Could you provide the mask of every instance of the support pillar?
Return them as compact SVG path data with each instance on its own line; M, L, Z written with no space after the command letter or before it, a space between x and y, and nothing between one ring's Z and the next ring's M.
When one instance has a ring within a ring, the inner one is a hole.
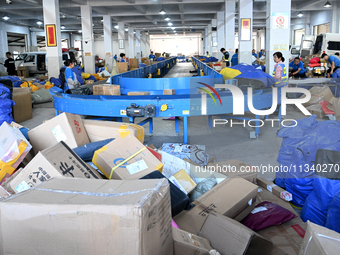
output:
M56 46L46 46L46 53L48 65L48 77L59 77L60 69L63 65L62 61L61 38L60 22L59 5L59 0L43 0L43 7L44 25L48 24L55 25L55 32L56 38L51 38L51 43L54 42L56 43ZM53 35L53 31L46 31L46 26L43 27L45 28L46 40L49 33Z
M0 62L3 63L5 62L6 58L6 52L8 52L8 45L7 36L7 32L5 27L6 25L4 22L0 22ZM6 68L2 65L0 65L0 72L5 72L6 70Z
M307 12L305 15L305 35L312 35L311 22L310 12Z
M112 24L111 17L108 15L104 15L103 17L103 21L104 39L104 45L105 59L106 63L110 63L108 62L111 61L113 54L113 47L112 28Z
M209 51L210 56L212 53L212 27L211 22L208 26L207 31L208 32L207 36L207 40L206 51Z
M133 28L131 27L129 27L128 32L129 49L129 58L135 58L135 49Z
M335 1L333 1L332 4L332 16L331 29L331 33L339 33L340 31L340 12L340 6L339 2Z
M36 32L30 32L31 34L31 46L37 46L37 37Z
M225 3L225 9L224 13L225 17L225 25L224 30L225 28L224 38L224 42L221 46L220 48L224 47L229 53L231 58L235 51L235 39L234 41L235 35L235 2L234 0L230 1L226 0Z
M252 36L253 28L252 30L253 22L253 0L240 0L239 3L239 34L238 38L239 42L239 63L243 63L250 64L252 63ZM248 23L241 24L242 20L242 19L250 19L250 23L249 21L243 21Z
M288 73L289 59L289 49L290 35L291 5L291 1L273 0L267 0L267 11L266 38L266 72L271 75L272 75L274 68L275 63L273 59L273 54L278 51L282 53L285 60L284 64Z
M220 48L225 47L224 43L225 41L225 16L223 11L219 11L221 12L217 12L217 49L219 53ZM218 56L217 58L219 58ZM218 55L219 57L219 54Z
M126 48L125 43L126 45L125 38L125 33L124 22L118 22L118 41L119 53L125 53L126 55Z
M88 5L81 5L82 28L82 40L83 44L84 60L85 73L95 73L95 65L94 46L94 38L93 34L92 17L92 7Z
M146 47L146 33L144 30L143 33L141 35L141 57L147 57L148 55L148 53ZM163 53L162 51L161 53Z
M135 33L136 41L136 48L135 46L136 54L136 58L140 59L139 60L140 63L141 61L141 37L140 30L136 30L136 35Z
M217 58L219 54L218 55L217 45L218 47L217 40L217 31L211 31L212 39L211 54L210 52L211 56L212 56ZM213 25L211 26L217 28L217 19L212 19L211 25Z

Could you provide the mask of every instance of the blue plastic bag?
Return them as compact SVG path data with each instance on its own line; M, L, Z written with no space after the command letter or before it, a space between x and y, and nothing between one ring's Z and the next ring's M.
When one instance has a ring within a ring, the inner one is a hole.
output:
M327 217L325 227L338 232L339 234L340 232L340 216L339 218L340 212L340 192L338 192L333 198L328 209Z
M112 139L108 139L101 141L90 143L80 147L74 148L73 150L82 160L87 161L92 161L93 156L96 150L98 150L109 143L114 140L113 137Z
M0 99L10 99L12 98L12 94L9 88L8 88L2 84L0 82Z

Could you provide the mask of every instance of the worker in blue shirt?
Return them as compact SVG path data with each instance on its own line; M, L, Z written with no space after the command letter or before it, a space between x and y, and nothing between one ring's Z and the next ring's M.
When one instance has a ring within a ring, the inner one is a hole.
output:
M117 62L117 54L116 55L115 53L114 58Z
M260 59L263 55L264 57L264 52L265 54L264 49L260 49L262 50L259 52L259 57Z
M228 51L225 50L225 48L221 48L220 51L223 55L222 60L223 61L227 62L226 63L227 68L230 64L229 61L229 55Z
M153 61L154 61L156 57L153 53L153 51L151 51L151 55L150 53L149 58Z
M235 52L236 53L232 56L231 61L231 66L239 65L238 64L238 49L236 49Z
M126 62L126 55L123 53L120 54L121 59L120 62Z
M304 67L303 68L303 63L301 62L299 57L296 57L289 65L293 70L290 74L290 76L293 76L295 78L306 78L306 71Z
M67 89L72 89L76 88L80 86L80 84L77 79L77 77L73 71L72 69L74 66L74 62L71 60L69 59L65 61L64 64L66 67L64 75L65 75L65 82L66 80L64 87L64 91L69 90Z
M329 62L331 65L331 67L327 70L328 78L330 78L331 74L332 76L334 72L339 68L340 68L340 59L335 56L329 56L325 53L323 53L321 57L322 58Z
M257 57L257 55L255 49L252 50L252 54L256 59Z

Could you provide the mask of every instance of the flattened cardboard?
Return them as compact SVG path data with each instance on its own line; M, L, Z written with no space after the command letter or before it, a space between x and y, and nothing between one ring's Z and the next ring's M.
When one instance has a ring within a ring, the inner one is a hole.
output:
M313 255L335 255L339 254L340 234L334 231L318 225L308 221L307 223L308 225L304 239L300 250L299 255L306 255L304 254Z
M229 177L235 177L237 176L247 180L255 184L256 184L257 173L256 169L252 166L241 161L234 159L236 160L231 160L219 162L209 163L206 168L210 170L210 171L217 172L221 173Z
M88 135L91 142L95 142L104 140L112 138L124 137L131 133L133 135L138 138L139 141L144 142L144 130L143 126L140 126L136 124L123 123L121 122L106 121L90 120L84 119L83 122L86 131Z
M87 144L90 142L84 126L82 120L79 115L72 114L68 113L63 113L49 120L35 128L29 131L28 134L30 141L36 154L41 151L47 148L56 144L61 141L64 141L69 147L73 148Z
M193 254L198 255L209 255L209 252L213 249L210 244L209 240L207 240L207 239L190 233L173 227L172 231L174 242L174 255L185 255L185 254L189 255Z
M293 195L289 192L274 184L273 182L269 181L262 177L258 177L257 180L257 184L262 187L266 189L270 192L271 192L278 197L286 201L290 201L294 198L292 198Z
M245 226L238 222L232 219L216 213L211 212L206 219L198 235L207 239L211 242L211 246L218 251L223 255L232 254L257 255L270 255L272 250L273 246L272 242L271 242Z
M105 146L101 149L95 152L94 156L92 161L104 175L108 178L110 178L111 170L125 160L136 153L139 153L128 161L114 170L112 175L112 179L125 180L129 180L138 179L156 170L162 172L163 164L133 135L130 134L123 138L119 137Z
M206 218L211 211L216 212L232 218L237 218L237 220L242 220L251 211L249 207L253 208L255 204L258 187L252 183L241 178L238 177L234 178L228 178L217 185L193 202L196 206L188 211L183 211L173 219L180 228L196 235L201 228ZM248 213L243 213L246 209Z
M26 190L50 179L53 177L70 177L94 179L101 179L100 175L95 171L91 170L86 163L81 160L65 143L61 142L38 153L25 168L16 172L15 175L6 181L5 186L10 192L18 193Z
M168 181L164 179L160 180L117 181L113 180L95 180L68 178L55 178L34 188L11 197L0 202L1 232L0 254L19 254L82 255L107 254L116 255L128 254L139 255L173 255L173 247L170 198Z

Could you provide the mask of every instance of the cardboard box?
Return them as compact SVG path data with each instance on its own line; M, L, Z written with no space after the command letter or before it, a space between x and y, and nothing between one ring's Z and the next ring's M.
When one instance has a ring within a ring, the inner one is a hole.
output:
M94 83L94 80L85 80L84 83L85 85L89 84Z
M190 233L176 228L172 228L172 231L174 243L174 255L183 255L187 254L192 255L190 254L201 255L209 255L209 252L213 249L210 244L209 240L207 240L207 239Z
M147 91L142 91L138 92L128 92L128 95L149 95L149 92Z
M29 70L25 67L17 67L17 75L20 76L25 77L25 78L29 77Z
M130 68L137 68L138 70L139 66L139 60L136 58L130 58L129 61Z
M84 119L83 122L86 131L91 142L95 142L104 140L112 138L124 137L130 134L134 135L142 144L144 141L144 130L143 126L140 126L136 124L132 124L119 122L107 121L103 121Z
M11 196L11 194L6 190L2 187L0 185L0 200L5 199Z
M258 177L257 180L257 184L262 187L273 193L273 194L286 201L291 201L292 199L292 194L289 192L274 184L273 182L269 181L262 177Z
M256 168L250 165L238 160L228 160L228 161L209 163L206 168L213 172L218 172L224 174L229 177L235 177L237 176L247 180L255 184L256 184L257 172Z
M308 102L304 103L304 106L308 106L316 104L320 102L321 101L329 101L333 96L332 92L331 91L328 86L323 87L319 87L315 86L309 90L311 94L311 98ZM304 95L300 97L303 98L306 96Z
M45 75L41 76L40 75L39 80L42 81L48 79L49 77Z
M207 239L211 242L211 246L218 251L221 252L221 255L232 254L257 255L270 255L273 248L273 243L240 223L234 220L219 214L211 212L206 219L198 235Z
M120 85L94 85L93 88L93 95L121 95L120 89Z
M156 59L162 56L162 54L160 53L155 53L155 55Z
M334 98L334 97L330 99L328 104L327 108L334 112L336 119L336 120L340 120L340 99L338 98Z
M326 116L320 104L317 103L317 104L312 105L307 107L306 109L313 115L313 114L317 115L317 117L322 119L322 118L326 117Z
M297 217L277 226L272 226L261 230L257 232L259 234L264 237L273 242L274 246L273 250L271 254L274 255L298 255L303 239L305 233L306 225L298 215L291 205L287 202L278 197L272 193L265 189L261 189L258 193L257 197L256 204L267 201L277 204L286 209L297 215Z
M151 65L151 60L149 59L145 60L143 60L142 63L147 65Z
M49 120L28 132L29 139L33 147L35 153L36 153L56 144L61 141L64 141L69 147L73 148L87 144L90 142L81 118L79 115L72 114L68 113L63 113Z
M299 255L306 255L304 254L313 255L334 255L339 254L340 234L334 231L318 225L308 221L307 223L308 225L304 239L300 250Z
M182 169L183 170L178 171L175 175L171 176L169 179L172 183L178 187L181 191L187 195L191 193L195 188L197 185L192 179L186 172L186 171Z
M31 93L29 89L27 88L20 88L22 89L17 89L13 90L13 96L12 100L16 103L13 107L13 119L14 117L15 122L19 123L33 118L32 111L32 106Z
M163 91L163 95L175 95L176 94L176 90L174 89L166 89L164 90Z
M173 247L170 198L168 180L150 180L126 181L77 179L69 178L56 178L41 184L37 187L8 198L0 203L1 231L1 254L17 254L82 255L105 254L120 255L124 254L153 255L173 255Z
M128 63L126 62L117 62L117 64L116 62L119 73L123 73L128 71Z
M100 175L96 172L90 169L87 164L78 157L63 141L38 153L25 168L15 173L15 175L4 184L7 189L8 190L14 193L18 193L26 190L52 178L53 177L73 177L78 178L101 179Z
M255 204L258 187L252 183L236 176L236 178L228 178L217 185L193 202L196 206L188 211L183 211L173 218L180 228L193 234L197 234L210 212L216 212L231 218L234 218L239 221L248 215L255 206Z
M96 151L92 161L105 176L109 178L112 171L112 179L129 180L138 179L156 170L162 172L163 165L134 135L130 134L123 138L119 137L102 148ZM127 162L123 163L125 160L129 160Z

